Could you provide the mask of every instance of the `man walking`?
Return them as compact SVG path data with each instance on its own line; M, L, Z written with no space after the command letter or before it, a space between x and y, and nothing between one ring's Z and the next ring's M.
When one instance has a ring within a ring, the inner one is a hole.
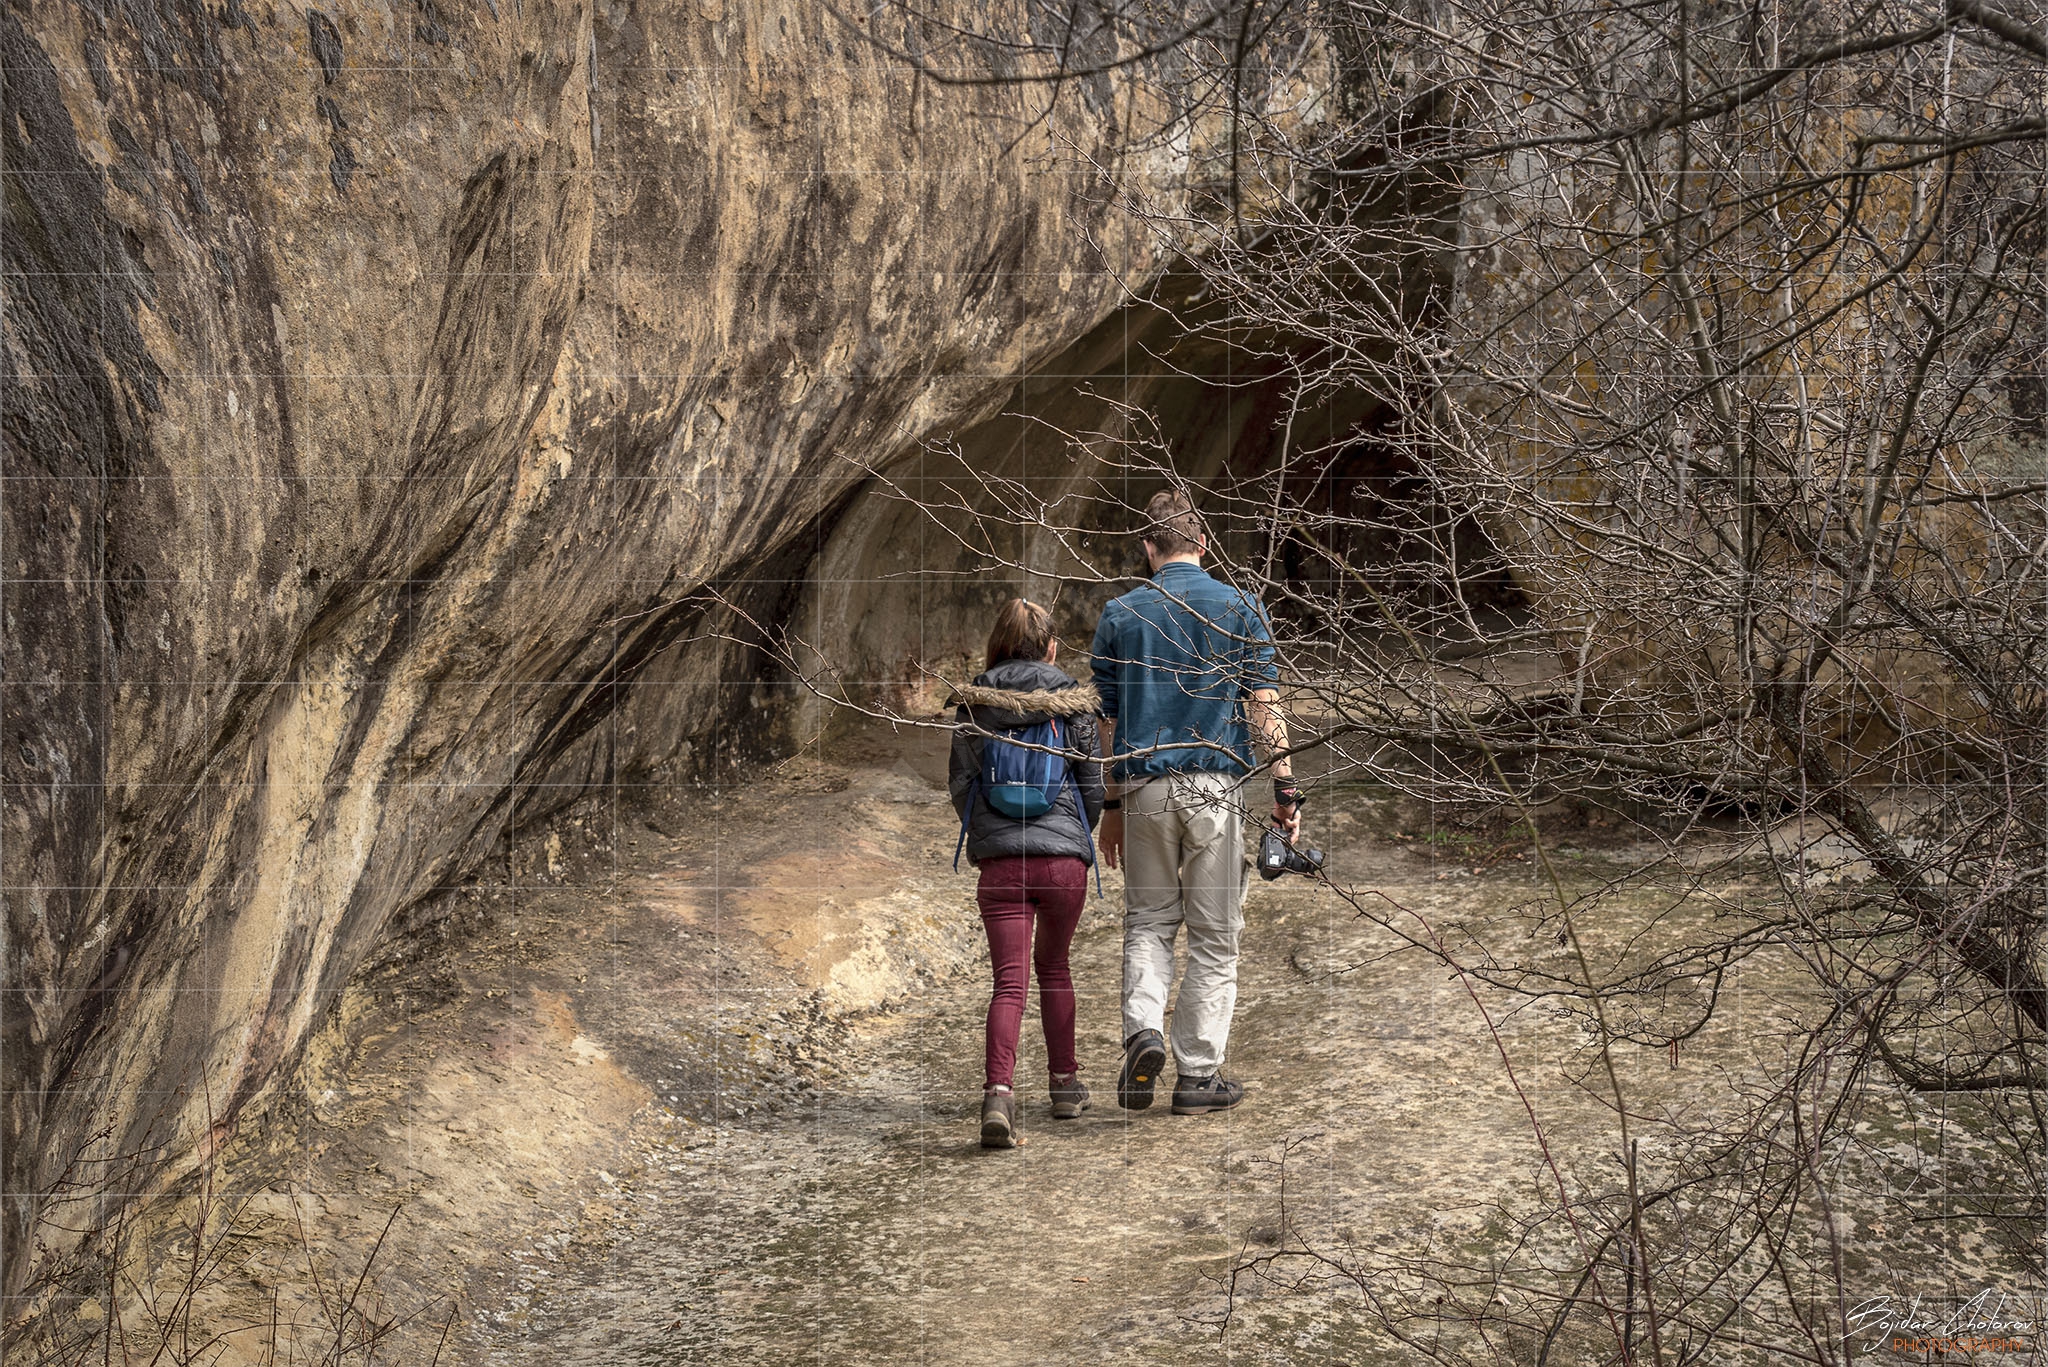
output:
M1133 1111L1149 1107L1166 1054L1163 1026L1178 931L1186 925L1189 957L1176 1002L1171 1045L1178 1071L1172 1113L1193 1115L1228 1109L1243 1100L1243 1085L1220 1076L1235 1001L1243 890L1243 781L1253 768L1252 734L1274 755L1274 818L1292 838L1298 830L1300 797L1286 756L1287 732L1278 707L1277 673L1266 615L1258 599L1211 577L1201 567L1207 537L1187 495L1170 488L1149 501L1141 538L1152 580L1107 604L1093 639L1093 680L1102 701L1101 752L1112 761L1099 841L1104 864L1125 869L1123 1020L1126 1053L1118 1087L1118 1104Z

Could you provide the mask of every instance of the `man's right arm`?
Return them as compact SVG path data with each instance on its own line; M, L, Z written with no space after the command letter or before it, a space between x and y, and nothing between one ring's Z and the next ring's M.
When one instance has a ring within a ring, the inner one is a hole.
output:
M1247 681L1250 698L1247 710L1252 731L1267 752L1275 785L1274 820L1293 840L1299 833L1300 805L1280 800L1283 789L1298 792L1293 783L1288 730L1280 704L1279 675L1268 617L1261 603L1247 594L1244 601L1251 618L1248 631Z
M1286 788L1293 789L1288 731L1277 688L1261 687L1253 693L1250 709L1252 728L1269 756L1275 788L1273 819L1293 840L1299 833L1300 809L1298 802L1289 804L1280 800L1283 782Z

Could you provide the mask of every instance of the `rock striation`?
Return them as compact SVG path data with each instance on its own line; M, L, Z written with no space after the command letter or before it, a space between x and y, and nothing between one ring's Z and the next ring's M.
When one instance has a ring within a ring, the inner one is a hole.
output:
M1136 89L1096 76L1052 99L1031 85L940 86L869 41L882 18L784 0L422 0L325 6L82 0L11 8L0 20L5 72L4 868L7 927L4 1150L9 1290L22 1286L45 1194L84 1193L135 1154L206 1155L271 1088L389 918L490 861L516 816L657 761L715 764L714 737L773 741L754 717L754 668L716 623L736 613L769 624L823 597L805 578L865 478L933 434L989 419L1025 373L1101 326L1159 257L1112 209L1119 177L1170 186L1183 163L1126 149ZM1001 25L1001 7L942 3L936 19Z

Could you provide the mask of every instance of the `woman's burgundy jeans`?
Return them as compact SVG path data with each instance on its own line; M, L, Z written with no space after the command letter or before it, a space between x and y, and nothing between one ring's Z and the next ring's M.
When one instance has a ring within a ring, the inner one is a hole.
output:
M1087 864L1078 857L1013 857L982 860L976 897L990 944L994 984L986 1025L986 1087L1012 1086L1016 1054L1030 971L1038 976L1042 1020L1050 1072L1062 1075L1075 1073L1075 996L1069 965L1069 950L1086 898Z

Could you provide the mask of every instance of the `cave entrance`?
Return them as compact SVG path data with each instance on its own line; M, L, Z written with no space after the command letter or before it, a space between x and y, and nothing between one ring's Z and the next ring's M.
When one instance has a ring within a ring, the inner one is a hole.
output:
M1427 396L1404 396L1404 402L1336 403L1334 414L1315 413L1325 429L1310 449L1274 453L1251 481L1278 489L1279 505L1298 521L1293 529L1272 518L1265 531L1273 567L1269 576L1298 595L1275 606L1276 612L1298 614L1304 601L1348 618L1346 624L1367 632L1386 629L1389 610L1419 636L1454 646L1474 634L1524 620L1529 607L1501 551L1476 515L1429 475L1427 442L1408 431L1402 417L1427 402Z
M851 691L927 713L978 668L979 647L996 605L1016 593L1055 603L1058 632L1070 650L1085 650L1103 603L1148 572L1132 533L1148 498L1173 479L1193 486L1222 558L1306 638L1337 624L1352 634L1390 632L1389 609L1409 632L1450 651L1528 612L1505 558L1471 509L1449 503L1427 467L1428 445L1402 426L1401 411L1426 411L1427 394L1392 402L1351 389L1303 396L1293 388L1308 343L1284 337L1228 339L1189 325L1168 281L1151 299L1126 306L952 432L942 430L870 478L835 525L810 574L814 598L803 615L818 633L818 656Z

